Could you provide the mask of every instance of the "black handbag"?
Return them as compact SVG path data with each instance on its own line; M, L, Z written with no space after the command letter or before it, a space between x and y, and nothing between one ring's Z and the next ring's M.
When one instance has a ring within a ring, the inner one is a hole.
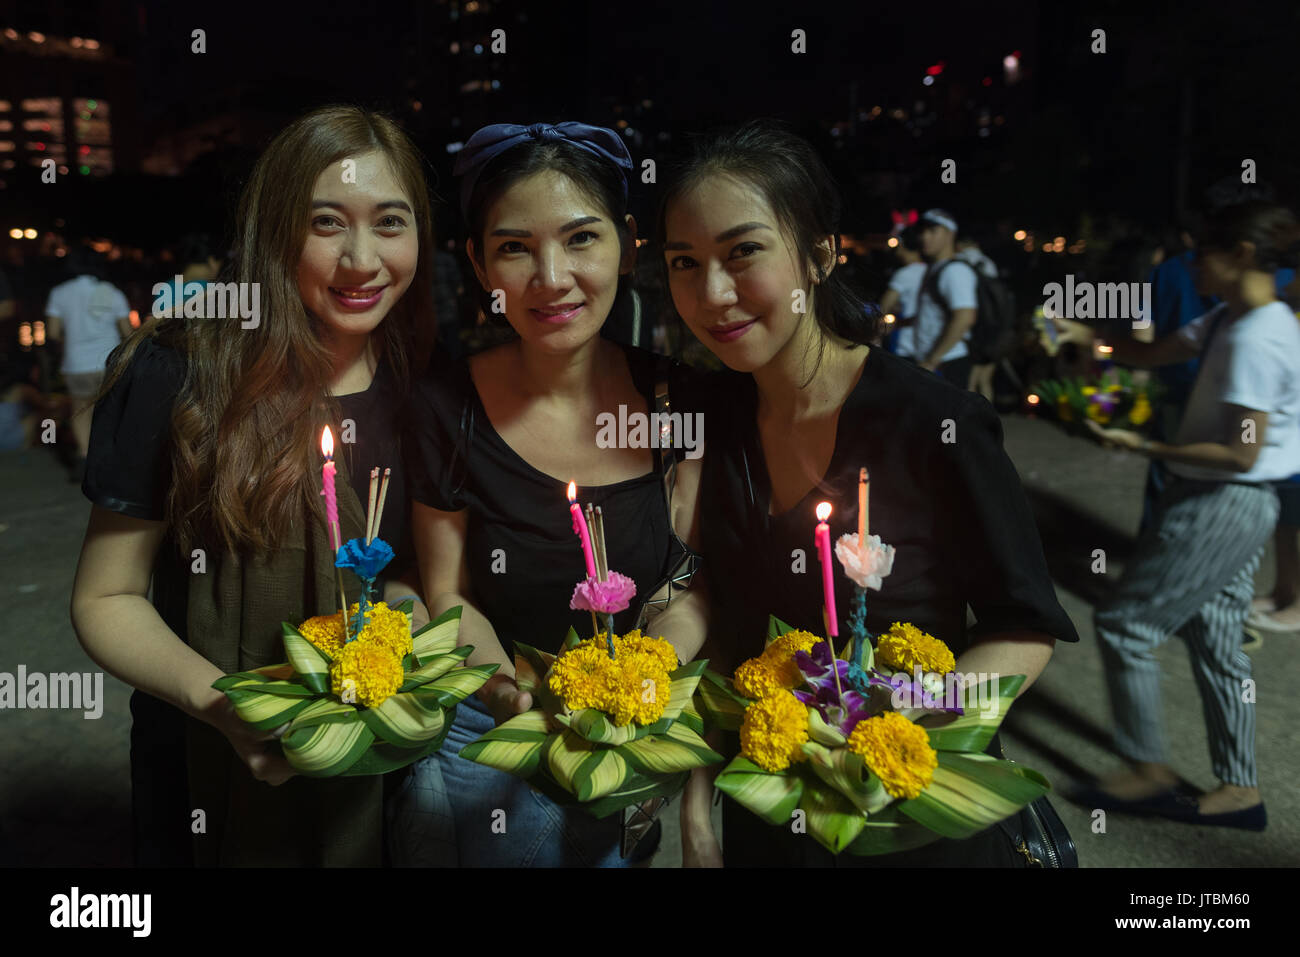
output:
M1046 868L1078 868L1077 848L1065 825L1046 796L1040 796L1020 811L997 824L1007 837L1015 851L1027 859L1027 866ZM1006 760L999 740L999 755Z

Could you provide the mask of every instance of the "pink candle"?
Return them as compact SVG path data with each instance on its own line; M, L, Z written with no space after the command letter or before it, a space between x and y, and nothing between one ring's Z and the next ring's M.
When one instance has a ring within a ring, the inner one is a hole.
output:
M570 509L573 519L574 532L579 536L584 555L587 578L597 579L597 573L589 530L581 509L576 502L576 483L572 481L568 485L567 494L570 504Z
M832 640L838 636L838 627L834 596L833 568L832 564L830 532L827 522L832 509L829 502L821 502L816 508L816 514L819 520L815 530L815 542L822 568L823 588L828 635Z
M322 468L323 494L325 498L328 525L330 529L331 547L337 550L340 546L337 501L335 483L336 467L332 457L334 443L331 431L327 425L322 432L321 447L326 460Z

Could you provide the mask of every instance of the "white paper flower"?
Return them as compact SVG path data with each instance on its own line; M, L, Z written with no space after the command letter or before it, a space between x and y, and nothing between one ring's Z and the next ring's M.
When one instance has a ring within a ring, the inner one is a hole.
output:
M893 546L883 544L878 535L868 535L865 547L860 547L857 533L849 533L840 536L835 545L835 554L849 578L860 587L881 590L882 579L892 571L895 550Z

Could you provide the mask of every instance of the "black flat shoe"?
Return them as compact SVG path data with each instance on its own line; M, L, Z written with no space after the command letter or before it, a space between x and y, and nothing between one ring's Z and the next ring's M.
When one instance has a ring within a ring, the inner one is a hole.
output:
M1172 820L1206 826L1221 826L1262 832L1267 826L1267 816L1264 803L1235 811L1210 814L1200 813L1197 798L1189 795L1181 794L1173 794L1151 813Z
M1094 784L1072 786L1063 791L1063 796L1073 803L1089 809L1100 809L1136 815L1151 815L1161 813L1179 793L1178 788L1172 788L1146 798L1138 799L1122 799Z

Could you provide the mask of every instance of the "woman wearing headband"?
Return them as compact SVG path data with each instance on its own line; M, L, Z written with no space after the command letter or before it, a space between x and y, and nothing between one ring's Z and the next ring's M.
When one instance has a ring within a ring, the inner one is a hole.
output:
M681 409L681 372L657 356L603 339L600 334L635 260L636 223L627 212L627 176L633 161L616 132L575 123L489 126L471 136L457 164L468 236L466 250L483 290L484 313L503 315L518 337L462 362L445 364L417 386L409 417L414 536L432 616L461 605L460 642L475 647L470 664L498 663L499 673L461 707L442 750L418 766L394 801L394 860L401 864L484 866L621 865L619 822L561 808L513 777L458 757L461 747L533 703L513 681L513 644L518 640L554 652L570 626L586 635L591 619L567 608L574 584L584 577L583 555L572 527L565 486L575 480L580 501L602 507L610 566L637 582L637 599L614 623L619 634L636 626L641 601L667 595L669 581L682 581L697 476L690 462L621 439L613 444L598 437L598 415L650 412L663 385ZM654 623L653 633L674 641L682 660L691 660L704 638L694 593L676 598ZM676 493L667 498L676 471Z

